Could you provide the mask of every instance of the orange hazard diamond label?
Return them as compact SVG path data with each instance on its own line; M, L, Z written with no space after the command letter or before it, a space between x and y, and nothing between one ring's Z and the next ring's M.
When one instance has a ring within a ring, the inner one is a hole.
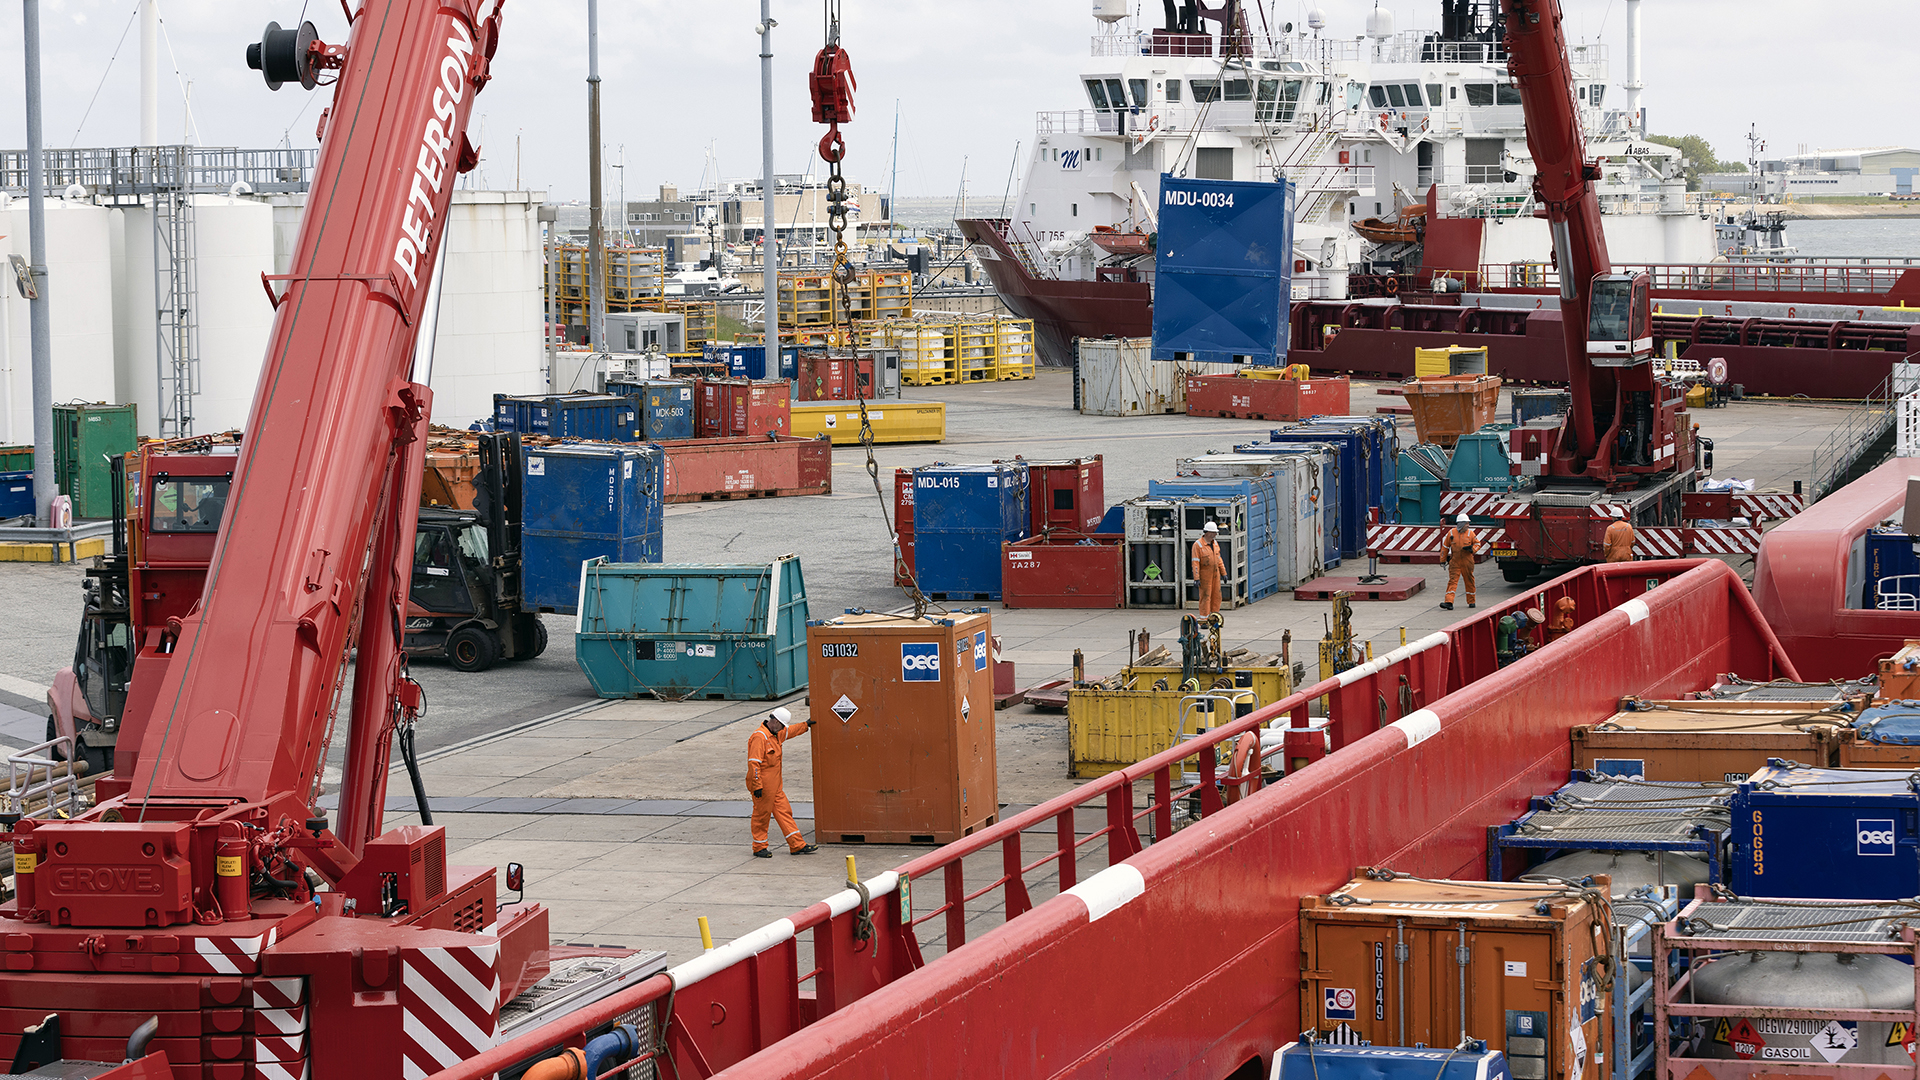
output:
M1760 1057L1767 1044L1748 1019L1742 1018L1733 1028L1730 1038L1730 1045L1734 1055L1744 1061Z

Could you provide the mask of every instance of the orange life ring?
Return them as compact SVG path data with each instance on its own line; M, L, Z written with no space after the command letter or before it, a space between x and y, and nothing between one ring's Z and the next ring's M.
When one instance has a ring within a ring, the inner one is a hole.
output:
M1385 281L1384 288L1389 295L1396 294L1399 290L1399 282L1396 276L1390 276Z

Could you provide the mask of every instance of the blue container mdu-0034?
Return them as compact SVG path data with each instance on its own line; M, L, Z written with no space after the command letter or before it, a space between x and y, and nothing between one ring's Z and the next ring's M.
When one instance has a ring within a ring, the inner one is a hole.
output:
M522 541L525 603L540 610L573 614L578 600L583 563L598 557L621 563L658 563L662 557L662 506L664 451L650 444L576 444L549 448L528 448L524 455Z
M923 591L956 599L1000 599L1003 543L1026 538L1030 526L1028 476L1025 464L957 465L937 464L914 469L915 574Z
M1739 785L1733 800L1734 851L1731 887L1740 896L1893 900L1920 895L1920 778L1904 770L1808 768L1774 759Z
M807 685L807 598L799 558L787 554L768 564L622 564L590 559L581 572L576 660L598 695L611 698L650 695L669 700L739 699L772 701Z

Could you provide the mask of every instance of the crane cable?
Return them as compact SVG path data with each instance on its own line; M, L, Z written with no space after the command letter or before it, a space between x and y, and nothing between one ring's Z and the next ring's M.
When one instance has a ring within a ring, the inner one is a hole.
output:
M826 44L817 55L809 83L813 105L813 120L829 127L817 146L821 157L830 168L827 182L828 226L834 235L830 314L829 345L850 345L848 288L856 276L844 236L848 219L847 183L840 169L847 148L838 126L853 120L855 81L847 52L840 46L840 0L823 0ZM896 575L903 570L915 620L935 609L920 587L914 569L906 563L899 536L888 517L885 494L874 449L874 435L864 393L858 383L857 359L854 390L860 418L860 442L866 453L865 468L881 505L881 521L888 534ZM774 340L767 345L777 353L780 343ZM869 381L869 392L878 378L877 370Z

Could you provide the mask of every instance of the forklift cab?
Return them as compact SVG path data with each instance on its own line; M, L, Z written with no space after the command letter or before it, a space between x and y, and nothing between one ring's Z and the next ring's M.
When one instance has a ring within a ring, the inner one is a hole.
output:
M494 639L492 581L487 530L475 512L431 507L419 510L409 600L405 647L411 656L445 656L456 670L479 671L490 667L500 652Z
M1592 279L1588 308L1587 355L1593 366L1619 368L1650 362L1653 355L1650 292L1650 278L1646 273L1597 275Z

